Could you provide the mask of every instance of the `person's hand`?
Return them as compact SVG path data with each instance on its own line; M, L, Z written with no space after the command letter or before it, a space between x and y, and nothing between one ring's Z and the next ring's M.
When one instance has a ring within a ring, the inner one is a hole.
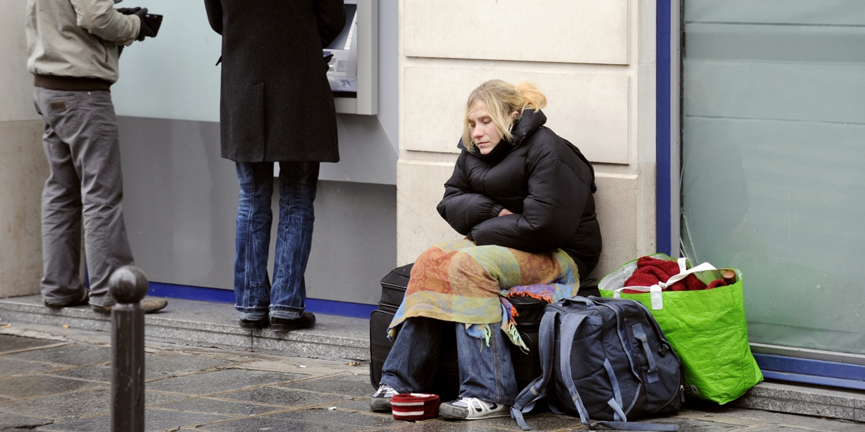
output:
M140 8L133 14L139 16L141 22L140 25L140 30L137 39L139 41L143 41L145 37L153 37L157 34L153 29L148 26L144 18L147 14L148 10L147 8Z
M327 52L327 55L323 55L323 59L325 67L325 72L327 73L330 69L330 62L333 58L334 54L330 52Z
M499 213L498 216L503 216L515 214L504 207Z
M131 8L117 8L116 10L121 13L125 15L129 15L134 14L139 10L142 9L139 7L135 7Z

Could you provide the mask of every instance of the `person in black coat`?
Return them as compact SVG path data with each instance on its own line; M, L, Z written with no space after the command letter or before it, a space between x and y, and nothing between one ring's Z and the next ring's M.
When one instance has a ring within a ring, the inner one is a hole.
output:
M334 102L326 74L328 67L323 58L323 49L333 41L344 27L346 16L343 0L302 0L280 1L204 0L211 28L222 36L222 67L220 121L221 131L221 156L235 162L240 188L237 221L235 275L236 306L242 328L259 329L269 324L274 331L286 331L313 326L315 316L306 310L304 274L309 257L314 218L313 208L320 162L339 162ZM272 216L270 199L273 190L274 162L279 162L279 217L272 285L267 271Z
M530 82L515 86L500 80L491 80L474 89L467 102L463 136L458 145L461 150L451 178L445 183L445 194L436 210L464 239L437 244L423 253L414 263L405 296L387 331L394 344L383 366L380 385L369 403L373 412L391 410L390 400L395 394L430 391L438 362L442 333L455 327L460 382L459 399L439 405L439 416L469 420L507 416L518 392L507 340L527 350L519 335L508 298L527 296L552 302L578 294L580 278L589 274L597 263L603 245L594 205L595 181L593 167L577 148L545 126L546 97Z

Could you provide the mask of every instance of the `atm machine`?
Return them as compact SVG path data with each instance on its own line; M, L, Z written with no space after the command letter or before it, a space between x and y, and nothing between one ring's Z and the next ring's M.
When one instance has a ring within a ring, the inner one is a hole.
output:
M357 25L357 4L345 3L346 21L342 31L339 35L324 51L324 57L332 56L329 62L328 78L335 97L342 97L355 98L357 91L357 45L356 41Z
M340 35L327 47L323 49L323 57L332 56L329 62L328 78L334 97L337 113L343 113L373 115L377 114L377 56L378 50L377 21L378 17L377 0L345 0L346 22Z

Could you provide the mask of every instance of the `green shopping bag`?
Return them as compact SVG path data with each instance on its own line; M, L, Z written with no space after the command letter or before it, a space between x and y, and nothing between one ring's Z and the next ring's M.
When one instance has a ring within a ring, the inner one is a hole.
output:
M687 394L703 399L725 404L738 398L762 380L763 376L749 347L743 296L742 274L738 269L732 268L736 275L736 282L731 285L705 290L681 291L662 291L659 285L652 287L622 287L637 268L637 260L632 260L603 278L598 286L602 297L619 297L639 301L650 310L670 343L682 362ZM706 263L689 269L685 258L680 258L680 274L672 277L665 285L671 285L688 274L693 274L707 285L713 280L721 278L721 271ZM674 260L665 254L653 254L652 258ZM622 289L647 291L639 294L623 293Z

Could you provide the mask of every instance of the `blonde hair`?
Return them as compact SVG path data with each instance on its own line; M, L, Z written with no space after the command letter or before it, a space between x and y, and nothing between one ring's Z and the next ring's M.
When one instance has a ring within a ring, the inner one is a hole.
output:
M470 150L474 148L474 144L471 140L471 135L468 117L472 108L477 101L484 101L489 115L503 139L510 141L512 137L511 128L516 120L511 117L512 112L519 112L517 119L522 116L525 109L530 108L536 111L545 107L547 102L546 96L531 82L520 82L515 86L502 80L496 79L483 83L470 94L466 106L466 112L464 122L463 143Z

